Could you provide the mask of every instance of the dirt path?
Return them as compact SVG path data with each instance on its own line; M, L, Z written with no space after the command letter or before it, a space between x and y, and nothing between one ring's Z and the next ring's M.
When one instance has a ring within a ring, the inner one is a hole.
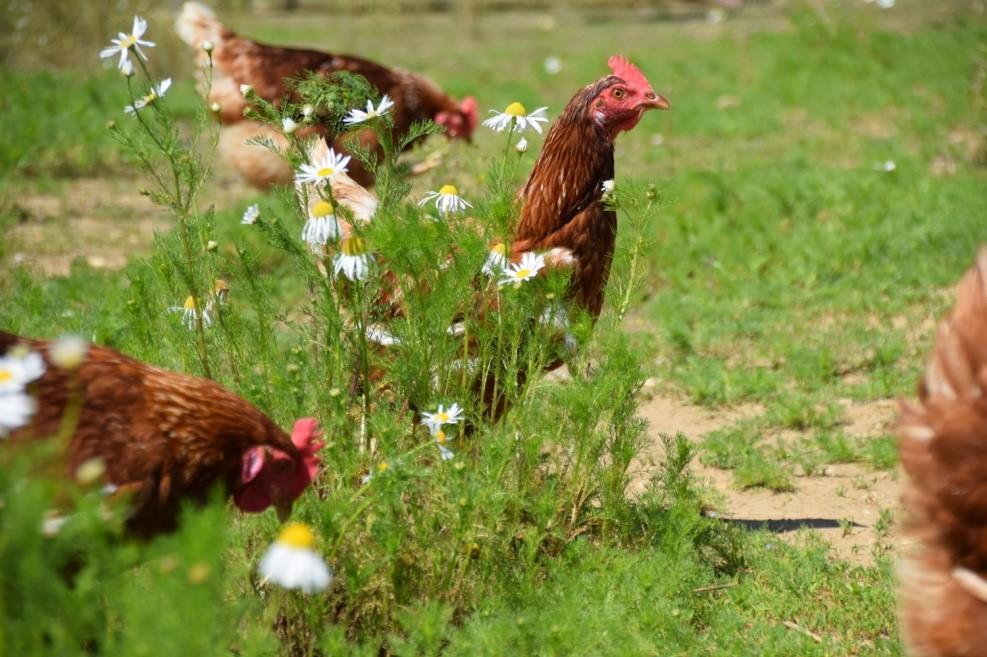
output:
M897 472L879 471L865 465L841 464L826 466L823 476L796 476L794 492L779 493L760 488L743 490L736 486L731 472L705 465L697 459L691 465L692 473L714 493L716 509L710 514L752 527L765 527L785 537L795 537L802 531L816 531L831 545L835 556L857 563L872 563L875 546L882 550L899 544L898 538L881 526L881 512L888 510L898 516L899 481ZM689 404L682 400L666 396L657 396L641 404L638 415L648 421L651 444L647 449L631 486L631 493L642 491L650 471L664 460L664 451L659 435L680 433L697 443L708 433L760 415L763 409L753 405L718 412ZM861 436L874 435L886 431L893 420L895 405L887 400L847 407L848 433Z
M74 261L80 260L97 269L120 269L126 264L128 256L150 251L155 231L168 229L171 225L160 209L137 191L135 181L115 178L66 180L53 190L24 193L11 203L19 221L10 230L8 255L15 263L29 264L48 276L63 276L68 274Z

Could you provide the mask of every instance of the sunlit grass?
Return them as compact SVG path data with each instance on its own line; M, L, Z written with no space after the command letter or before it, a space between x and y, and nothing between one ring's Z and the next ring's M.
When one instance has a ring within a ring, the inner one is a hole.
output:
M700 516L699 494L678 469L694 454L684 446L642 500L626 501L621 466L643 437L632 412L639 380L654 375L661 388L714 408L756 401L765 413L705 438L698 458L735 473L737 485L797 491L796 475L843 461L890 469L897 462L893 438L847 436L840 400L865 401L909 394L932 335L921 327L949 303L948 291L981 240L987 194L982 160L982 24L957 18L886 32L873 13L801 10L722 28L569 17L554 28L532 16L493 17L473 35L453 34L451 18L347 19L350 29L324 29L331 19L237 19L237 26L257 37L355 52L427 72L455 95L477 94L484 110L514 102L548 104L553 118L576 89L604 74L606 57L618 50L634 58L674 108L619 139L617 181L630 208L656 195L663 207L644 224L625 215L607 309L569 385L539 382L504 421L458 443L456 465L414 458L378 478L368 508L357 492L363 475L409 448L410 419L386 398L372 423L382 450L374 460L355 450L360 401L353 396L348 362L317 357L327 336L298 326L325 326L310 298L307 263L239 222L244 207L258 201L264 217L282 219L292 239L301 230L289 195L226 192L222 178L203 192L215 211L195 227L219 245L202 257L234 285L229 326L209 336L218 378L283 423L302 414L316 414L327 425L329 469L317 495L306 496L295 513L320 530L340 584L317 604L255 587L249 575L277 528L273 515L235 519L216 505L192 517L182 533L149 546L118 548L95 528L81 532L94 567L74 591L48 572L71 561L71 536L41 544L34 529L49 500L39 491L0 511L0 583L11 655L58 647L62 653L187 654L380 654L558 654L899 655L889 560L862 568L836 561L812 540L791 547L766 534L748 534ZM49 279L5 262L0 278L0 327L43 337L73 331L163 367L200 372L191 336L167 307L182 303L176 234L165 231L120 273L75 266L68 277ZM16 198L26 188L64 194L68 177L130 177L131 164L111 141L105 121L123 122L126 97L115 74L18 73L0 79L4 110L0 155L6 187L3 227L19 223ZM450 144L441 167L413 183L416 192L452 182L473 200L487 198L499 138L480 132L475 145ZM433 348L468 277L464 266L401 330ZM382 230L371 236L419 268L451 237L439 229L411 234ZM612 313L625 296L629 247L644 239L644 280L628 297L637 332L624 336ZM397 390L419 394L428 358L412 353L391 373ZM197 101L188 75L170 93L169 106L181 123L193 120ZM58 605L86 609L75 623L61 623L43 612ZM563 71L549 76L541 66L549 53L562 57ZM484 242L464 243L468 262L482 262ZM200 562L212 576L193 582L188 570ZM503 211L507 201L491 196L482 210ZM776 439L783 431L798 431L800 440ZM522 160L517 183L534 157Z

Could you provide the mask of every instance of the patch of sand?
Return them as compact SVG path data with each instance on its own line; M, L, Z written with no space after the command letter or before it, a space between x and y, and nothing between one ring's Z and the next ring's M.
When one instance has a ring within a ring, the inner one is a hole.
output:
M15 199L12 204L20 219L10 230L8 255L15 263L32 265L48 276L63 276L68 274L74 261L81 259L94 268L119 269L125 265L129 256L149 250L153 241L154 231L168 228L170 224L160 209L135 189L134 182L110 178L72 180L59 189L58 193L27 193Z
M731 472L702 464L697 458L690 466L697 479L712 490L720 501L713 515L751 528L764 527L787 537L795 536L798 529L817 532L830 544L836 557L858 563L871 563L876 548L884 550L899 544L900 539L878 525L882 511L889 510L897 516L900 485L896 472L876 471L866 465L838 464L825 467L823 476L795 477L796 492L779 493L764 489L738 490ZM755 405L713 411L669 396L655 396L640 406L639 417L648 421L650 442L641 461L633 466L634 477L628 492L633 495L643 491L651 472L663 462L665 456L660 434L683 434L692 441L699 441L710 432L731 426L740 420L758 417L764 410ZM887 433L893 422L895 403L889 399L875 402L847 405L848 434L863 436Z

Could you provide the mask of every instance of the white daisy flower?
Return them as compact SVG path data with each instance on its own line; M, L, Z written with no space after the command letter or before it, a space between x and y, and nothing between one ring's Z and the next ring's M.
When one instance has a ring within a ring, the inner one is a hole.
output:
M386 115L390 109L395 105L388 95L384 95L376 108L373 105L372 101L368 99L366 111L358 109L352 109L347 117L342 121L347 125L355 125L361 123L368 122L376 118Z
M15 347L8 352L6 356L0 357L0 395L22 393L26 385L40 378L44 373L46 368L41 353L30 351L23 347Z
M561 59L557 56L552 55L546 58L543 63L543 67L546 73L553 75L558 74L562 69L562 64Z
M602 193L602 199L607 202L612 201L614 197L615 185L615 179L608 179L610 180L603 181L601 185Z
M434 435L438 431L440 431L442 426L448 424L457 424L463 420L463 410L458 403L453 403L447 410L444 405L440 404L437 411L430 413L422 413L422 419L421 423L429 428L430 432Z
M350 156L344 156L336 153L333 148L329 148L327 154L320 160L301 165L300 170L295 177L297 183L305 183L322 184L326 181L331 181L336 175L347 173L347 166L351 158Z
M440 427L431 432L437 445L442 460L450 460L454 457L454 453L448 446L450 439L447 435Z
M158 98L163 97L171 85L171 79L169 78L164 80L156 86L152 86L148 93L141 98L136 100L133 105L126 106L124 111L129 114L133 114L155 102Z
M37 409L37 402L29 395L22 392L13 393L0 395L0 438L5 437L12 431L27 425Z
M879 8L884 9L889 9L894 8L896 4L896 0L877 0L876 4Z
M515 145L515 151L521 154L527 152L528 148L528 141L522 136L519 140Z
M324 200L319 200L311 205L301 236L302 240L308 243L313 253L319 252L320 248L327 244L330 240L334 240L340 237L342 230L339 222L333 213L331 204Z
M127 34L120 32L117 39L111 39L112 46L103 49L100 53L100 58L108 58L120 54L118 66L122 69L125 62L129 61L129 53L132 48L145 62L147 58L140 46L155 47L155 43L141 39L147 29L147 20L135 15L131 33Z
M198 301L192 296L188 296L182 306L174 306L169 308L170 311L182 313L182 323L190 330L195 330L200 311ZM210 315L212 307L212 303L207 303L201 311L202 322L205 327L209 327L212 323L212 319Z
M473 206L458 195L458 190L454 185L446 184L437 191L430 191L419 201L418 205L423 206L433 200L436 206L441 213L448 214L455 212L462 211Z
M293 119L289 117L285 117L282 121L282 130L284 134L289 135L293 133L298 129L298 125Z
M289 523L284 528L262 558L258 568L263 582L271 582L283 588L291 590L299 590L305 593L312 593L326 589L332 581L332 574L322 557L314 550L315 536L309 527L300 523Z
M251 84L240 84L239 88L240 92L244 97L248 97L252 94L254 90Z
M259 204L254 204L245 209L241 222L241 224L248 225L254 224L260 215Z
M66 370L74 370L78 368L85 359L88 349L88 344L86 340L80 336L76 335L65 335L58 339L54 344L49 347L49 357L52 363Z
M541 123L548 123L548 119L544 114L548 107L540 107L529 114L521 103L513 102L502 112L490 111L495 115L484 121L483 125L499 132L509 128L513 132L522 133L530 127L541 135L542 130Z
M506 246L503 244L497 244L492 247L482 268L482 272L489 277L501 276L509 263L506 254Z
M372 256L366 252L365 242L362 238L354 236L343 239L340 244L340 251L334 258L333 265L336 275L342 273L345 277L354 282L366 280L369 275L370 264L373 260Z
M499 285L503 286L511 284L518 286L522 283L535 277L540 270L545 267L545 260L543 256L532 252L527 252L523 254L520 262L511 264L502 272L503 278L499 281Z

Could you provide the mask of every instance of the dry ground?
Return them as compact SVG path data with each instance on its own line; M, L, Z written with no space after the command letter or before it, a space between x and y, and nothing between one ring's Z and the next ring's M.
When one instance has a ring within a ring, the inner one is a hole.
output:
M729 471L706 465L697 460L692 463L692 472L711 490L713 510L709 514L754 527L765 527L787 537L798 536L801 531L816 531L828 542L838 557L859 563L870 563L876 554L896 545L901 541L879 523L882 511L890 510L897 516L899 500L899 473L875 470L868 465L848 464L832 464L823 469L823 476L801 476L795 480L796 490L792 492L775 492L761 488L742 490L736 486ZM670 396L655 396L641 405L638 415L648 422L650 442L638 467L631 488L632 493L643 489L649 472L664 460L664 450L660 435L681 433L696 443L710 432L730 426L739 420L754 418L763 410L754 404L733 409L707 409ZM851 423L845 428L850 435L865 437L886 432L893 424L895 404L891 399L849 406L845 412Z

